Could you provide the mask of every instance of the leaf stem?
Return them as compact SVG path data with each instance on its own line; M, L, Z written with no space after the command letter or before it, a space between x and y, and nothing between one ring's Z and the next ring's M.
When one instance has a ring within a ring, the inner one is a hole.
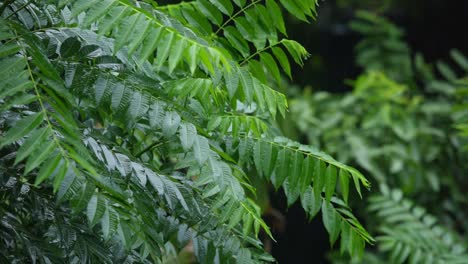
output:
M157 141L156 141L137 153L137 154L134 156L138 158L143 154L151 149L165 144L169 142L165 141L163 142Z
M215 33L216 36L229 22L230 22L236 17L242 13L246 10L260 2L262 0L256 0L242 8L237 12L233 15L220 26Z
M2 5L0 8L0 15L3 14L3 13L7 7L15 1L16 0L6 0Z
M153 7L157 10L161 10L176 9L179 7L187 6L191 6L196 4L195 0L190 2L182 2L175 4L168 4L168 5Z
M32 0L29 0L28 2L24 4L9 15L4 19L7 20L12 16L16 14L20 11L25 8L30 4L32 3Z
M42 99L37 83L33 74L33 72L26 54L27 54L27 52L25 48L22 44L21 46L23 50L23 56L26 62L26 64L31 80L33 84L34 90L38 100L41 110L44 114L45 119L48 127L51 131L53 131L53 127L51 121L50 123L50 118ZM59 142L59 141L55 133L51 133L52 135L53 140L60 151L63 157L67 157L65 150L63 148ZM17 39L19 37L18 34L16 30L14 30Z
M248 62L251 59L261 53L278 45L282 43L282 39L281 41L277 42L266 47L258 50L254 53L249 56L242 61L241 61L239 65L241 66Z
M370 182L358 171L348 166L337 161L331 157L330 158L324 157L317 153L313 153L309 151L281 144L277 142L269 140L266 138L261 138L248 135L244 137L259 141L261 141L276 146L280 148L287 149L291 151L298 152L304 155L313 157L327 163L337 167L338 168L343 169L350 173L352 177L357 177L361 182L364 187L369 188L370 186Z

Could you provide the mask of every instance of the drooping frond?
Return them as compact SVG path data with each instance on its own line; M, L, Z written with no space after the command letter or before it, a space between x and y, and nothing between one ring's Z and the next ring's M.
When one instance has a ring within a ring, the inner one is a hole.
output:
M366 242L371 244L373 240L352 214L346 204L349 196L349 186L351 180L360 196L361 194L361 185L369 189L370 184L358 171L337 161L328 155L309 146L303 145L281 137L271 139L246 136L239 139L237 143L228 147L232 156L237 156L241 164L250 163L257 171L259 175L272 182L276 189L283 187L287 197L288 205L292 205L299 198L304 209L312 219L321 209L325 226L330 235L330 241L332 245L341 233L342 251L347 251L352 255L359 255L362 251ZM336 190L338 182L343 200L336 198Z
M455 123L456 128L460 131L461 138L466 138L468 134L468 79L468 58L458 50L452 50L450 53L451 57L451 61L454 66L449 66L450 64L439 61L436 65L438 71L443 78L442 79L436 78L431 74L432 79L428 83L428 87L432 90L436 92L450 96L454 96L458 103L453 108ZM465 140L465 149L468 144Z
M279 64L285 69L287 74L290 75L288 58L280 46L287 50L292 58L300 65L307 52L299 43L287 39L271 41L269 46L264 47L267 35L263 40L257 51L251 54L249 50L244 51L250 56L242 60L235 59L236 55L229 52L228 47L219 43L211 43L207 36L197 35L184 25L163 13L153 9L140 2L134 3L130 1L107 0L105 1L78 1L71 6L72 16L77 16L83 12L87 14L82 25L86 27L92 24L98 27L98 33L115 38L115 52L126 46L130 54L137 52L140 64L148 59L155 69L171 74L177 65L185 66L193 75L198 68L212 76L223 73L225 84L229 91L230 99L234 96L239 85L240 89L236 97L241 99L248 103L257 102L262 106L264 98L270 101L279 108L284 107L285 100L278 100L273 91L262 91L265 87L257 84L258 80L266 85L265 72L272 74L275 80L280 80L277 63L272 56L262 51L271 49ZM202 1L192 5L181 3L181 7L200 8L195 12L198 19L203 14L212 14L211 20L215 21L214 17L223 17L211 13L216 13L221 6L206 1ZM294 10L312 16L311 6L315 6L305 1L292 2L288 1L281 1L288 10ZM255 20L262 17L250 13L250 11L263 13L274 8L267 9L261 4L254 2L245 9L242 9L236 16L244 15ZM227 34L230 46L239 49L243 46L237 41L232 40L232 35ZM256 69L249 72L239 68L248 61L250 68ZM255 55L260 55L261 64L257 61L249 62ZM271 28L269 23L257 30L263 31ZM254 95L253 91L259 90L266 96ZM237 40L242 39L240 33L236 32ZM227 24L231 21L233 17L226 19ZM272 1L268 1L273 5L278 6ZM168 9L170 11L176 9L173 7ZM126 17L131 17L130 22ZM254 85L254 89L249 87Z
M367 70L380 71L385 71L390 77L396 81L407 82L411 81L412 73L410 50L408 46L403 39L404 31L386 19L369 12L361 11L356 13L356 18L350 23L350 27L355 31L365 36L355 47L356 53L356 63L360 66Z
M468 256L464 242L459 239L455 233L437 223L437 219L433 216L425 212L425 209L415 205L411 200L403 198L401 190L391 190L385 185L381 187L382 194L370 198L371 203L369 209L377 214L381 222L378 226L382 236L377 237L377 243L382 251L389 252L393 262L398 263L427 263L465 263Z

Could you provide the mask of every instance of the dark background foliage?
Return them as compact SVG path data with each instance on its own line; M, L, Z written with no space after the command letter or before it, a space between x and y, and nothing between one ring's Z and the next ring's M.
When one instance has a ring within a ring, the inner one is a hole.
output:
M345 84L345 80L355 79L363 71L355 62L355 46L362 37L350 28L349 23L354 17L356 11L363 9L384 16L404 30L404 39L410 48L412 56L419 51L429 63L441 60L448 60L451 49L455 48L466 54L468 50L468 34L463 33L466 29L466 16L468 12L468 2L463 0L405 0L353 1L325 0L320 3L319 15L315 23L307 24L299 23L293 18L289 18L290 37L302 43L312 55L302 68L295 66L293 70L294 82L301 87L310 87L314 90L320 90L337 93L348 91L352 88ZM328 263L326 255L330 248L328 242L327 234L318 217L309 224L298 204L288 209L285 205L285 199L282 194L272 194L273 206L280 209L286 217L286 228L284 232L276 235L278 243L273 246L273 255L281 263Z
M361 37L349 28L349 23L353 18L356 11L362 9L378 13L386 17L405 30L405 38L412 51L420 51L428 61L448 58L450 49L454 48L464 51L468 46L468 35L463 33L466 28L466 15L468 11L468 2L461 0L431 0L425 1L421 0L407 1L349 1L327 0L321 2L317 22L309 24L298 23L293 19L289 20L290 36L302 43L312 55L302 68L294 67L294 82L302 86L311 85L316 89L331 91L342 91L347 89L343 83L344 79L354 79L359 73L359 69L354 62L354 47ZM384 3L388 2L386 9Z

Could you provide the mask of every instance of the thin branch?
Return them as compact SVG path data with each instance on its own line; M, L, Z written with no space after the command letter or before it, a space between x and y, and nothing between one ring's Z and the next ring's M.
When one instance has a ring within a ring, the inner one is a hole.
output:
M241 66L248 62L249 60L263 52L276 46L282 43L282 41L279 41L279 42L272 44L264 48L258 50L254 53L249 56L243 60L241 61L239 65Z
M148 146L136 154L135 157L139 158L141 155L150 150L153 148L163 145L169 142L166 141L162 142L157 141L153 143Z
M16 0L6 0L2 5L0 8L0 15L3 14L3 13L7 7L15 1Z
M260 2L262 0L256 0L254 1L248 5L244 7L237 12L227 20L219 27L215 33L216 36L229 22L230 22L236 17L241 14L245 12L245 10L246 10Z
M28 1L28 2L24 4L9 15L4 19L8 20L11 17L16 14L20 11L28 6L28 5L32 3L32 0Z
M41 110L44 114L45 119L47 124L47 127L51 130L49 131L54 131L53 126L48 113L47 108L46 108L41 95L39 91L38 83L35 78L33 74L33 70L28 59L26 53L27 55L26 49L21 43L21 47L23 50L23 55L26 62L27 69L34 87L34 91L38 99L38 102L40 106ZM59 149L59 150L63 157L68 157L64 149L60 143L55 133L52 133L52 137L55 144ZM16 37L19 37L17 32L18 31L14 30Z

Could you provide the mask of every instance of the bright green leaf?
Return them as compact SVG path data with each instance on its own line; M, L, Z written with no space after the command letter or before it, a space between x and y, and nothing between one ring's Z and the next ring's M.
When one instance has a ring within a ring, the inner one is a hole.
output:
M30 132L39 125L40 125L43 120L44 116L43 112L39 112L21 119L3 136L2 137L0 145L0 149L7 145L12 143L17 140L21 138Z

